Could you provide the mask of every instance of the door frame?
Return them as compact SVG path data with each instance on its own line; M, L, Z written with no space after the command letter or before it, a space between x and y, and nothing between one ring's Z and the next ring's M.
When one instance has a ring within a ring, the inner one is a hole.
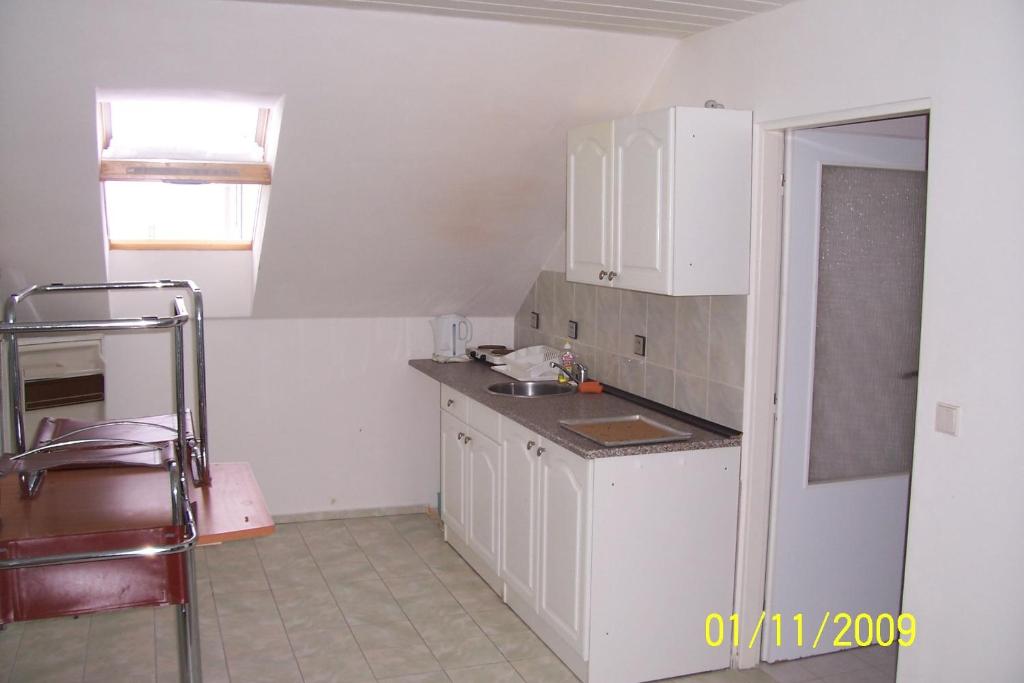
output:
M783 194L783 175L786 163L785 137L788 131L883 118L931 113L931 99L924 98L756 123L754 127L750 284L747 305L743 420L740 470L742 474L739 507L734 608L741 630L747 632L758 624L764 609L773 482L773 463L778 443L775 396L777 385L779 338L782 295L783 235L789 218ZM748 649L745 636L731 654L734 668L754 668L761 660L761 638L760 634Z

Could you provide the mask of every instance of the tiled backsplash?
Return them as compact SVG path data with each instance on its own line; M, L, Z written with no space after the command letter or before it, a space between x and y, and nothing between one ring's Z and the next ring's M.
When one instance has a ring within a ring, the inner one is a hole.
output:
M737 429L741 428L744 363L746 296L673 297L566 282L564 273L543 270L527 296L515 318L515 347L546 344L560 349L567 339L569 320L578 322L578 340L571 340L574 349L596 379L663 404ZM633 354L634 335L646 336L646 357ZM540 314L540 330L530 328L530 311Z

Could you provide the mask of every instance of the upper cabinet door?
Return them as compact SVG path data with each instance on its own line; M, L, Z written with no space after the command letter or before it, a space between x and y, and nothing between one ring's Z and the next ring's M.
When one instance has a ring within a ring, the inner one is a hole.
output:
M629 289L670 294L672 279L671 274L673 209L672 195L674 164L674 109L666 109L637 115L614 122L615 158L615 219L616 237L613 285Z
M607 283L606 274L611 269L612 257L612 122L605 122L571 130L568 135L567 182L566 274L569 281L595 284Z

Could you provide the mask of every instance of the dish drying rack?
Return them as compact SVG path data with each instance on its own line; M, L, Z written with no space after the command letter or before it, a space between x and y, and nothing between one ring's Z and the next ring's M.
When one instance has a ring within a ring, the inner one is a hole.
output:
M226 485L215 493L208 432L202 290L189 280L157 280L93 284L56 284L32 286L8 297L0 327L8 380L4 399L9 429L0 460L0 626L10 622L96 612L127 607L175 605L176 610L179 676L182 683L202 683L196 580L195 551L198 544L271 534L273 523L247 463L218 465L217 478L225 477ZM23 336L94 332L109 333L169 331L174 342L170 367L174 388L174 410L171 414L94 422L44 417L30 445L26 437L18 339ZM184 291L172 298L168 316L48 322L18 322L17 305L36 295L126 290ZM196 389L194 410L187 405L184 329L191 321L193 327Z

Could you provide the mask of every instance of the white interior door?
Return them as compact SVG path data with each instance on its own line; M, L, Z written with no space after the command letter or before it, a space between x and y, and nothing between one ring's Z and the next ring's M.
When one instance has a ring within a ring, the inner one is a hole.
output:
M845 133L835 128L793 132L789 139L787 176L788 216L784 253L778 407L766 604L762 657L768 661L799 658L840 649L835 640L844 621L835 622L836 613L899 613L916 391L916 344L909 361L899 356L886 335L904 325L920 329L920 274L916 293L899 284L887 293L882 285L891 274L905 271L913 257L900 252L902 234L889 241L892 230L853 228L837 245L822 218L822 178L831 179L835 168L874 171L909 171L905 182L922 186L927 140ZM830 191L829 202L842 190L849 223L866 226L861 209L876 200L845 187ZM831 290L821 288L844 269L858 272L867 280ZM857 470L905 457L906 471L885 473L884 465L871 476L858 476ZM907 397L910 401L910 444L894 415L905 410ZM858 387L865 374L878 374L883 387L871 393ZM846 321L845 339L834 340L836 314ZM919 258L923 259L923 195L919 225ZM830 615L817 648L811 646L825 615ZM803 647L798 646L796 615L802 614ZM860 460L844 475L845 453ZM877 192L879 202L900 203L888 193ZM877 238L885 243L863 255L868 242ZM834 397L838 387L838 400L822 404L829 390ZM778 633L770 616L777 614L782 618ZM841 640L852 640L852 628Z

